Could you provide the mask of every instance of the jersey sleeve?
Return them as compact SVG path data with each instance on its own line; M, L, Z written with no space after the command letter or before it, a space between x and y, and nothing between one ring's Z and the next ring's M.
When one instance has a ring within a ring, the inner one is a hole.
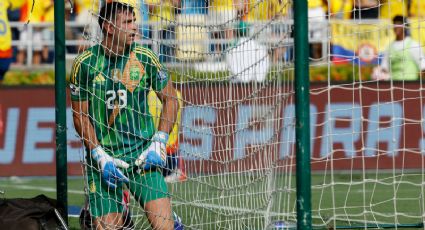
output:
M83 54L77 57L74 61L71 72L70 79L70 84L71 100L74 101L84 101L88 100L88 88L89 84L88 73L88 67L86 63L84 61L88 59L91 55L86 53L83 53Z
M137 50L137 54L139 55L139 59L145 67L146 72L148 76L147 81L148 84L154 91L159 92L166 86L169 80L169 77L168 72L164 66L160 63L158 56L154 53L150 49L142 47L138 47Z

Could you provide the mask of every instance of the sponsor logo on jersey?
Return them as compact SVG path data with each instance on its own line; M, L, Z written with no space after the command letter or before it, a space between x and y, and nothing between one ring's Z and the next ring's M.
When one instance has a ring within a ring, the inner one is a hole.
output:
M70 84L70 90L71 94L76 96L79 95L80 91L80 87L79 87L74 84Z
M96 186L94 182L92 182L89 187L89 191L92 193L95 193L96 191Z
M95 77L94 81L97 82L104 82L105 80L105 79L101 73L100 73Z
M161 83L167 80L168 78L168 76L167 71L163 70L159 70L157 74L157 78Z

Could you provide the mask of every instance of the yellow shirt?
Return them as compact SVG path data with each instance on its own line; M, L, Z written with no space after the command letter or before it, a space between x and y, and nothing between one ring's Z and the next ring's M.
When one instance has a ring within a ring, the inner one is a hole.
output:
M232 10L234 9L233 4L233 0L212 0L211 5L211 10L219 11L223 11ZM266 0L265 0L263 1L268 1Z
M277 15L282 15L280 16L286 15L289 4L288 5L286 1L281 2L280 4L279 0L265 0L259 3L258 2L257 0L249 0L248 6L247 7L248 11L247 18L248 21L255 21L260 20L258 21L268 20L272 18Z
M330 12L333 16L334 15L338 13L342 13L342 19L350 19L351 17L351 12L353 9L353 1L351 0L330 0L328 1Z
M150 12L149 16L149 20L154 22L158 22L160 21L166 24L167 24L171 21L174 21L174 16L175 16L174 12L175 8L172 3L171 0L145 0L145 4L149 6L155 8Z
M322 0L308 0L308 8L312 8L323 7L323 3Z
M407 16L407 1L401 0L385 0L387 1L381 3L380 10L380 17L384 19L388 19L392 20L396 15L400 15Z
M425 1L423 0L412 0L410 6L410 12L412 17L425 17Z
M27 1L25 0L1 0L0 3L0 58L11 57L12 55L11 50L11 46L12 38L10 26L8 18L7 10L10 9L14 10L19 8Z
M32 6L33 0L26 0L25 8L24 6L22 9L21 16L21 20L22 22L26 22L29 20L34 23L41 22L43 22L44 17L46 12L51 5L52 4L50 0L37 1L32 10Z
M90 10L94 12L98 12L99 8L98 3L98 1L88 0L76 0L75 2L77 10L77 14L84 10Z
M172 154L176 152L178 148L179 132L181 116L181 112L182 104L183 104L181 95L179 91L177 91L177 97L179 105L179 110L178 110L176 122L174 124L167 143L167 153ZM158 129L159 121L161 114L162 108L162 104L156 94L153 90L151 90L148 95L148 101L149 111L154 121L155 128Z
M52 1L51 5L46 6L45 10L45 14L43 16L43 22L54 22L54 6ZM47 0L46 2L48 2Z

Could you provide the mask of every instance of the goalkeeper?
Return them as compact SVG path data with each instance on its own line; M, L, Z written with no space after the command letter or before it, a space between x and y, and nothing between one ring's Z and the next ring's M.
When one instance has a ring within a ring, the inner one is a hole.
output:
M78 56L74 62L70 78L71 98L72 102L74 126L82 139L87 152L86 158L87 164L86 170L89 194L90 212L95 219L94 223L96 229L120 229L123 223L122 216L122 196L123 184L126 184L130 191L143 208L153 229L173 229L174 222L166 184L160 169L165 166L166 154L166 145L169 134L176 119L178 108L176 92L172 85L165 68L160 64L157 56L150 50L135 43L136 34L138 28L135 22L135 13L133 7L121 1L111 1L101 8L98 22L103 33L102 43L91 47ZM157 133L147 103L147 95L150 89L154 90L163 104L163 108Z

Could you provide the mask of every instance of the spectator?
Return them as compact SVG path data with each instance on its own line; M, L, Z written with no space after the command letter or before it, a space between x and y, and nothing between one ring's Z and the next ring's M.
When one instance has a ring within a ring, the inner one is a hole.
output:
M392 19L396 16L398 15L407 16L408 9L407 11L408 6L407 1L393 0L386 0L381 2L380 11L380 18L385 19Z
M234 6L233 0L210 0L209 4L210 6L208 12L209 21L212 25L211 26L212 38L217 39L225 39L230 40L234 38L233 30L235 25L238 21L237 10ZM220 43L213 44L212 47L214 55L213 58L221 58L221 52L225 50L228 45L224 42L218 42Z
M235 34L238 40L231 49L226 52L226 61L227 67L232 75L231 80L235 82L242 82L246 83L252 81L261 82L265 80L267 76L270 65L270 59L267 47L259 43L254 39L247 37L249 28L245 22L241 21L235 30Z
M94 43L99 42L101 34L99 27L97 23L97 19L99 10L99 6L98 1L88 0L75 0L76 10L77 15L75 21L84 25L84 29L82 35L86 41L88 40Z
M42 32L42 40L45 41L54 41L54 26L53 28L54 18L54 1L52 0L45 0L45 12L42 18L42 21L46 23L50 23L53 25L41 30ZM47 62L49 63L53 62L53 55L49 55L53 52L53 48L54 49L52 45L49 46L45 45L42 49L42 58L43 62Z
M9 13L7 13L9 21L10 22L18 22L20 21L21 13L21 7L14 9L9 8L7 12ZM14 40L19 40L19 29L16 27L11 27L12 38L12 42ZM15 46L14 53L16 53L15 49L17 48ZM21 2L26 2L22 0L21 0Z
M424 76L425 70L425 64L424 60L420 60L424 57L420 44L416 41L414 41L411 37L406 35L406 30L407 24L406 17L399 15L394 17L393 22L394 25L395 41L390 44L385 54L382 62L381 67L385 73L389 73L393 80L404 80L409 81L414 80L418 80L419 72Z
M74 27L66 26L65 29L65 39L69 41L70 40L77 40L77 34L79 33L78 29ZM65 21L74 21L74 17L72 15L71 10L74 10L72 5L70 1L69 3L69 0L64 0L65 2ZM69 53L78 53L78 47L74 45L70 46L71 45L67 45L66 48Z
M161 62L168 62L175 58L175 49L174 45L170 44L169 40L175 40L175 26L170 23L175 21L175 16L180 4L180 0L145 0L149 10L149 21L155 23L154 32L158 29L160 43L159 58ZM163 44L162 41L166 41Z
M20 33L20 44L18 47L17 63L23 65L25 61L27 49L29 49L28 44L28 40L32 40L32 50L33 48L32 64L36 65L41 64L42 60L43 41L42 28L34 24L42 22L47 9L51 6L51 1L41 1L33 6L33 0L27 0L21 10L21 17L20 21L24 23L32 22L34 26L32 31L30 31L28 26L24 26Z
M239 7L239 15L242 15L243 20L249 23L267 23L273 19L278 23L272 23L271 28L272 32L271 34L267 34L268 38L274 38L273 41L284 40L289 34L289 24L284 24L276 19L287 17L290 6L289 2L282 2L278 0L263 1L259 3L254 0L245 0L243 8ZM285 55L286 49L282 44L276 42L272 42L271 47L273 62L276 63Z
M278 0L273 0L263 1L259 2L255 0L245 0L244 13L242 14L247 16L243 19L248 22L265 21L270 20L275 17L281 17L286 15L290 4L286 2L282 2Z
M199 15L207 14L207 1L203 0L182 0L181 9L181 14L201 14Z
M425 1L423 0L411 0L410 3L409 12L409 16L412 17L424 18L425 16Z
M314 60L319 60L322 56L322 46L321 42L324 38L326 36L323 32L326 27L325 23L326 17L325 12L324 5L322 0L308 0L308 16L310 24L310 39L312 40L311 47L311 53L310 57Z
M351 17L351 13L353 9L353 0L329 0L327 1L327 5L329 16L330 18L341 19L350 19Z
M139 25L140 23L139 30L140 35L141 33L142 41L153 38L152 37L150 31L151 31L149 25L149 10L148 6L145 2L145 0L141 0L139 1L140 7L140 14L139 21L140 19Z
M379 15L379 1L377 0L354 0L354 9L352 12L352 19L377 19Z
M3 22L4 30L6 30L2 33L0 33L0 84L3 79L5 74L8 70L12 61L12 57L13 53L11 44L12 38L11 30L9 24L8 16L7 11L9 9L16 9L20 7L24 4L25 0L9 0L5 1L0 1L0 21Z

